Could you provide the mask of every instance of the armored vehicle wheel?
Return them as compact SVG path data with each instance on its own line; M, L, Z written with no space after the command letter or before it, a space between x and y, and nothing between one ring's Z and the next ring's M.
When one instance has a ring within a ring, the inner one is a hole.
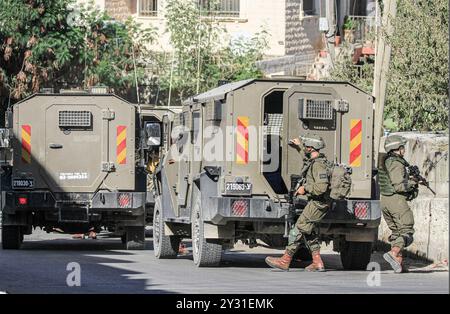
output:
M204 235L204 223L202 219L201 210L201 200L199 191L197 190L194 206L193 206L191 223L192 227L192 240L193 256L194 264L198 267L208 267L217 266L220 264L222 252L222 245L219 240L206 239Z
M2 229L2 248L5 249L19 249L21 245L23 238L23 236L21 232L21 227L19 226L3 226Z
M164 233L164 224L161 213L162 215L161 201L159 197L155 202L155 206L153 216L153 247L156 258L161 259L165 259L176 258L179 250L179 245L181 241L180 237L174 236L166 236Z
M131 227L131 226L125 228L124 240L121 241L125 242L125 245L127 250L143 250L145 247L145 227L143 226L135 226Z
M366 270L371 257L373 244L370 242L356 242L344 241L341 250L340 255L342 264L345 270Z

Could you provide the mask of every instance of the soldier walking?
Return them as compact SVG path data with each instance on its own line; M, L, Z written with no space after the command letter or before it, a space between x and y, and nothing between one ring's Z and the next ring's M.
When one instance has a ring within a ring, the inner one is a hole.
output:
M327 158L319 151L326 146L322 138L316 135L307 135L298 139L291 140L290 144L296 146L299 151L305 155L303 170L301 174L304 179L304 184L298 188L295 195L306 195L308 198L308 203L290 232L288 245L284 254L281 258L267 257L265 262L271 267L283 270L288 270L294 255L303 244L306 244L311 253L314 261L304 269L307 271L325 271L324 264L320 256L320 245L318 233L318 224L323 218L329 209L331 202L329 195L329 178L327 168Z
M398 135L392 135L387 138L384 146L387 154L382 162L379 173L380 198L383 216L392 233L389 239L391 246L391 250L383 255L384 259L389 263L396 273L400 273L408 271L403 264L402 250L413 242L414 226L414 219L413 214L407 202L417 197L418 191L418 182L412 179L408 171L409 163L404 159L406 139Z

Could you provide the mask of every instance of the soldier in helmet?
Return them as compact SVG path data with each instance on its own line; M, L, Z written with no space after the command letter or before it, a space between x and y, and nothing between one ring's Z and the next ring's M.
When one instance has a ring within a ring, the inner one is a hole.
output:
M385 158L382 160L379 173L380 197L383 215L386 222L392 233L389 239L391 246L391 250L382 257L389 263L396 273L406 272L406 269L403 264L402 250L413 242L414 226L414 219L412 211L408 205L408 201L417 197L418 191L418 183L409 176L408 171L408 164L404 157L406 140L402 137L398 135L392 135L386 138L384 147L387 154Z
M326 214L331 202L329 196L329 180L326 157L319 151L325 147L323 139L316 135L308 135L290 141L290 145L296 146L299 151L305 155L305 160L301 175L305 180L303 185L298 188L295 195L306 195L308 198L308 203L290 232L288 245L284 254L281 258L267 257L266 262L269 266L283 270L288 270L293 257L296 252L302 245L306 244L312 255L313 259L313 263L304 269L310 271L325 271L324 264L320 256L320 244L317 230L318 224Z

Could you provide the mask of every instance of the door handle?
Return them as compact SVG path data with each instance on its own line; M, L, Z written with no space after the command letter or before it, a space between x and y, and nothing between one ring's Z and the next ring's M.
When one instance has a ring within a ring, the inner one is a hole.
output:
M49 148L54 149L59 149L64 147L62 146L64 145L60 144L51 143L50 145L49 143Z

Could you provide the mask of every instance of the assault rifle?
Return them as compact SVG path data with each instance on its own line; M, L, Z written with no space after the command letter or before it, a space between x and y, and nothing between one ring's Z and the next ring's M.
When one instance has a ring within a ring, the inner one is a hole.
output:
M291 175L291 184L289 192L286 196L287 199L289 204L289 212L287 216L286 214L285 221L285 237L288 237L290 226L291 225L295 222L295 218L297 214L296 211L296 191L304 184L305 180L304 176L298 175Z
M408 171L410 176L416 181L420 184L428 188L433 194L434 195L436 195L435 191L431 188L428 181L422 176L421 175L418 167L414 165L415 166L410 165L412 166L408 166Z

